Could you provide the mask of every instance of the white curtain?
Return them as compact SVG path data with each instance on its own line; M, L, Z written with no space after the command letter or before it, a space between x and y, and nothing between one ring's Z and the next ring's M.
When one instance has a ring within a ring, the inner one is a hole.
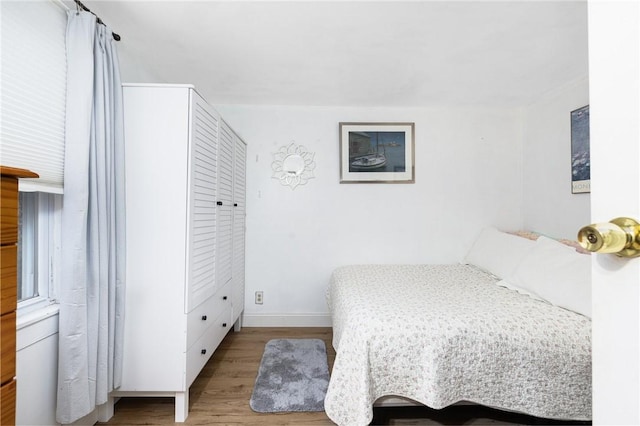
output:
M125 271L124 174L124 148L122 94L117 54L111 30L96 22L95 16L89 13L72 10L68 12L67 35L67 96L65 136L64 191L62 217L62 253L60 305L57 419L60 423L68 424L88 414L107 401L109 392L120 385L121 380Z

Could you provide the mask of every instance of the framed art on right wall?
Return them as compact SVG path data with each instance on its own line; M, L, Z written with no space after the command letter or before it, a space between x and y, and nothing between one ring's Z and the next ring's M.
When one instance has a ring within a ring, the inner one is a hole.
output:
M571 175L572 193L590 193L590 151L589 108L589 104L571 112Z

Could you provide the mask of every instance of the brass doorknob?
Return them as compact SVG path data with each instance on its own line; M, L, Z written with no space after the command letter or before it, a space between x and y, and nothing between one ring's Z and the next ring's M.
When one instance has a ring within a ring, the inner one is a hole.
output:
M636 257L640 256L640 224L636 221L629 218L622 217L614 219L607 223L601 223L589 225L582 228L578 233L578 242L584 248L592 252L603 253L614 253L619 256L624 257Z

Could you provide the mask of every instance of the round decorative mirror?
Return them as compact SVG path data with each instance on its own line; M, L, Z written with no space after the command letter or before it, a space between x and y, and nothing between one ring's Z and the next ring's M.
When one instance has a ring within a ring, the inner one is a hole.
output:
M304 159L301 155L297 154L289 154L284 158L282 166L284 172L290 175L294 175L296 176L301 175L304 171L305 167L305 163Z
M273 170L272 178L279 180L282 185L289 186L293 191L297 186L306 184L308 180L315 177L313 171L315 168L314 153L308 152L304 146L296 144L293 142L287 146L282 146L277 152L273 154L272 170Z

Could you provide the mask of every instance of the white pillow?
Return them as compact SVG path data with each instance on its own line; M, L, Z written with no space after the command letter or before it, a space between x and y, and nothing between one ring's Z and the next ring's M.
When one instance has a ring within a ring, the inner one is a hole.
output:
M499 231L494 228L489 227L482 230L478 236L464 259L464 263L472 264L500 278L506 279L511 276L517 266L535 245L535 241L530 240Z
M578 253L572 248L552 239L541 236L535 243L533 250L520 262L509 281L515 285L553 304L577 312L591 319L591 260L590 256Z

